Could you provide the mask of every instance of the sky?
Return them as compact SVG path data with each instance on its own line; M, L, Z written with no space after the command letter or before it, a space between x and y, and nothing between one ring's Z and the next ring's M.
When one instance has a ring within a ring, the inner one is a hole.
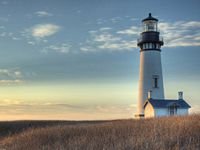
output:
M139 49L137 46L137 40L141 31L141 20L147 17L150 11L154 17L159 18L159 27L160 33L164 40L164 45L161 51L164 83L165 97L169 99L176 99L179 91L184 91L184 98L192 107L189 113L200 113L200 103L199 99L200 83L200 14L200 0L171 0L165 1L155 0L151 1L141 0L86 0L84 1L78 0L0 0L0 109L0 120L55 119L73 120L114 119L133 118L136 111L138 92L139 60Z

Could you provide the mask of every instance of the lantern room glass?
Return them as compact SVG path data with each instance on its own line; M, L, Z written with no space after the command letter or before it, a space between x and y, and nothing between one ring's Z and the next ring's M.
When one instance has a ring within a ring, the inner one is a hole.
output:
M143 24L143 32L152 31L153 31L157 32L158 31L157 28L157 21L151 20L146 20L148 21L144 21Z

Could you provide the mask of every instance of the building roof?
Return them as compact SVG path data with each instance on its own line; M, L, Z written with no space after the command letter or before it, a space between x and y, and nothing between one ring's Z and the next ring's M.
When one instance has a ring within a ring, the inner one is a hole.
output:
M144 104L144 109L149 102L154 108L168 108L168 107L176 105L177 106L180 108L191 108L191 106L184 100L183 99L177 100L161 99L150 99L146 100Z
M159 20L151 16L151 13L148 14L150 15L146 18L141 21L143 22L148 20L152 20L157 21Z

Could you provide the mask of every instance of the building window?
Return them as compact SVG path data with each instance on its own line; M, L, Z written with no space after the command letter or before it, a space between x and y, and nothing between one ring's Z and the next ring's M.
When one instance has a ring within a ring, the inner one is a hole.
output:
M177 105L173 105L169 107L169 115L172 116L176 115L177 113Z
M154 75L153 78L153 88L158 88L158 75Z

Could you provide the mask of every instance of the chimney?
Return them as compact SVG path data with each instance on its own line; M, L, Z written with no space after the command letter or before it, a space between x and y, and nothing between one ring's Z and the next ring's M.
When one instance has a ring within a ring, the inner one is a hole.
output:
M181 100L183 99L183 92L181 91L179 92L178 93L178 99Z
M148 99L152 99L152 91L150 91L152 90L148 91Z

